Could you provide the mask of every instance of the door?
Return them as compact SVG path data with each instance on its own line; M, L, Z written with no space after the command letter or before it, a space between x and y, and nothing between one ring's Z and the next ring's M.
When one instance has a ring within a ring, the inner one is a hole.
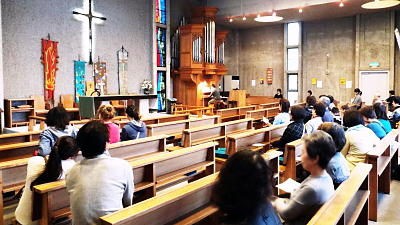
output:
M389 89L389 71L360 71L360 83L359 87L362 92L362 101L367 105L372 105L372 101L375 93L378 92L380 93L381 99L385 99L388 95Z

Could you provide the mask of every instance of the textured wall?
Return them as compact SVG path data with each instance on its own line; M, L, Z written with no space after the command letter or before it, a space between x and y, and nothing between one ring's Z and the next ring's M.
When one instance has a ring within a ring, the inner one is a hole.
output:
M340 85L340 78L345 78L350 81L354 81L355 77L354 73L355 67L355 44L356 30L355 17L340 19L303 23L303 83L302 98L305 99L307 90L311 89L316 97L322 94L329 94L339 100L348 101L353 97L353 88L346 89L344 85ZM318 88L310 83L312 78L317 78L317 80L322 81L323 88ZM327 68L331 74L326 75ZM329 53L329 57L325 56Z
M238 60L240 80L240 89L245 89L248 94L255 96L273 96L275 93L277 88L283 88L284 78L283 76L284 72L284 27L283 23L278 25L242 30L239 31L239 39L240 47ZM266 84L266 72L267 68L273 68L273 84ZM256 80L256 87L251 86L251 80ZM259 79L261 78L265 79L264 84L260 84Z
M47 34L51 33L51 39L59 42L58 54L60 55L57 72L55 98L58 102L60 94L74 94L74 80L73 61L78 59L78 53L82 56L82 60L88 61L88 50L83 47L83 42L87 41L88 37L83 37L83 29L88 29L88 24L76 19L72 13L73 9L83 11L83 3L88 0L54 0L50 1L42 0L31 1L27 0L1 1L2 21L4 77L4 98L21 98L36 94L43 94L43 66L40 59L41 53L41 38L46 38ZM140 92L140 82L145 78L151 79L152 31L152 1L144 0L116 0L112 1L98 0L94 2L94 10L108 19L101 24L94 26L94 58L96 62L98 55L103 60L108 62L108 83L109 93L118 93L117 72L117 61L116 52L123 45L125 49L129 51L128 86L128 92ZM93 80L91 65L86 68L86 80Z

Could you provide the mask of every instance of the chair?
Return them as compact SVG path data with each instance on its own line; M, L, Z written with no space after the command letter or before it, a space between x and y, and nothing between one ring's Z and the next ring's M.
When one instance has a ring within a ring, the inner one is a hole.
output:
M120 100L110 100L110 104L113 106L116 111L118 116L126 116L125 110L126 108L126 103L127 105L126 101ZM115 93L111 94L107 94L110 95L119 95Z
M46 106L44 98L44 95L31 95L30 98L34 99L35 105L34 103L34 107L35 115L37 116L42 115L40 116L44 116L48 113L49 107L49 105L47 109Z
M71 95L60 95L60 100L59 106L60 106L64 107L66 111L74 114L74 119L79 120L81 119L79 115L79 104L75 102L74 101L74 97Z

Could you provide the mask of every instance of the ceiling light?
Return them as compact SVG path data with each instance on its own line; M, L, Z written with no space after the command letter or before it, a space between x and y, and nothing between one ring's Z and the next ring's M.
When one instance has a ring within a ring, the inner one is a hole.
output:
M234 19L230 18L229 22L232 22L233 20Z
M258 18L253 19L256 21L259 22L275 22L279 21L283 19L283 17L277 16L262 16Z
M362 5L361 7L365 9L376 9L387 8L395 6L399 4L400 4L400 1L390 0L374 0L376 1L369 2Z
M342 1L341 1L339 5L339 7L343 7L344 5Z
M300 6L299 11L300 14L301 12L302 14L303 10Z
M246 18L247 17L243 16L243 20L246 20Z
M276 16L276 12L274 11L272 14L272 16Z
M257 17L258 19L260 16L260 14L258 14Z

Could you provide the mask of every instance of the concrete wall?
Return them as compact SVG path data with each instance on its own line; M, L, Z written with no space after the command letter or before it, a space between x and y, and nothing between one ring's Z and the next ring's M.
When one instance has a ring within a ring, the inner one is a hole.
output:
M242 30L239 31L239 44L240 42L239 50L238 63L240 79L240 89L245 89L247 93L254 96L258 96L262 95L267 96L273 96L275 93L277 88L283 88L284 84L283 76L284 72L284 27L283 23L278 25ZM267 68L273 68L273 84L266 84L266 72ZM264 78L264 84L260 84L259 79ZM252 80L256 80L256 85L252 86ZM226 67L230 70L230 64Z
M346 89L345 86L340 84L340 78L344 78L348 81L354 81L355 77L354 73L355 69L355 53L356 21L355 17L350 18L346 18L303 23L303 72L302 76L303 90L299 90L300 99L305 99L307 90L312 90L315 96L323 94L329 94L335 97L336 99L349 101L352 97L354 88ZM322 82L323 88L317 88L312 82L313 77Z
M74 94L74 70L73 61L78 59L78 54L82 55L81 60L88 61L88 47L82 43L88 42L88 36L83 36L88 27L88 23L80 21L72 13L73 9L83 11L83 0L54 0L50 1L44 0L22 0L18 1L1 1L3 48L4 78L4 98L22 98L37 94L43 94L43 65L40 58L41 54L41 38L45 38L49 32L52 40L59 42L58 49L59 61L56 82L55 98L58 102L60 94ZM152 34L152 1L144 0L117 0L113 1L99 0L94 2L94 12L98 12L108 19L101 24L94 25L94 58L96 62L98 57L108 63L108 85L109 93L118 93L117 59L116 52L123 46L129 52L128 75L128 92L135 92L139 93L141 81L146 78L151 80L152 72L152 46L151 42ZM87 65L86 70L86 80L93 80L91 66Z

